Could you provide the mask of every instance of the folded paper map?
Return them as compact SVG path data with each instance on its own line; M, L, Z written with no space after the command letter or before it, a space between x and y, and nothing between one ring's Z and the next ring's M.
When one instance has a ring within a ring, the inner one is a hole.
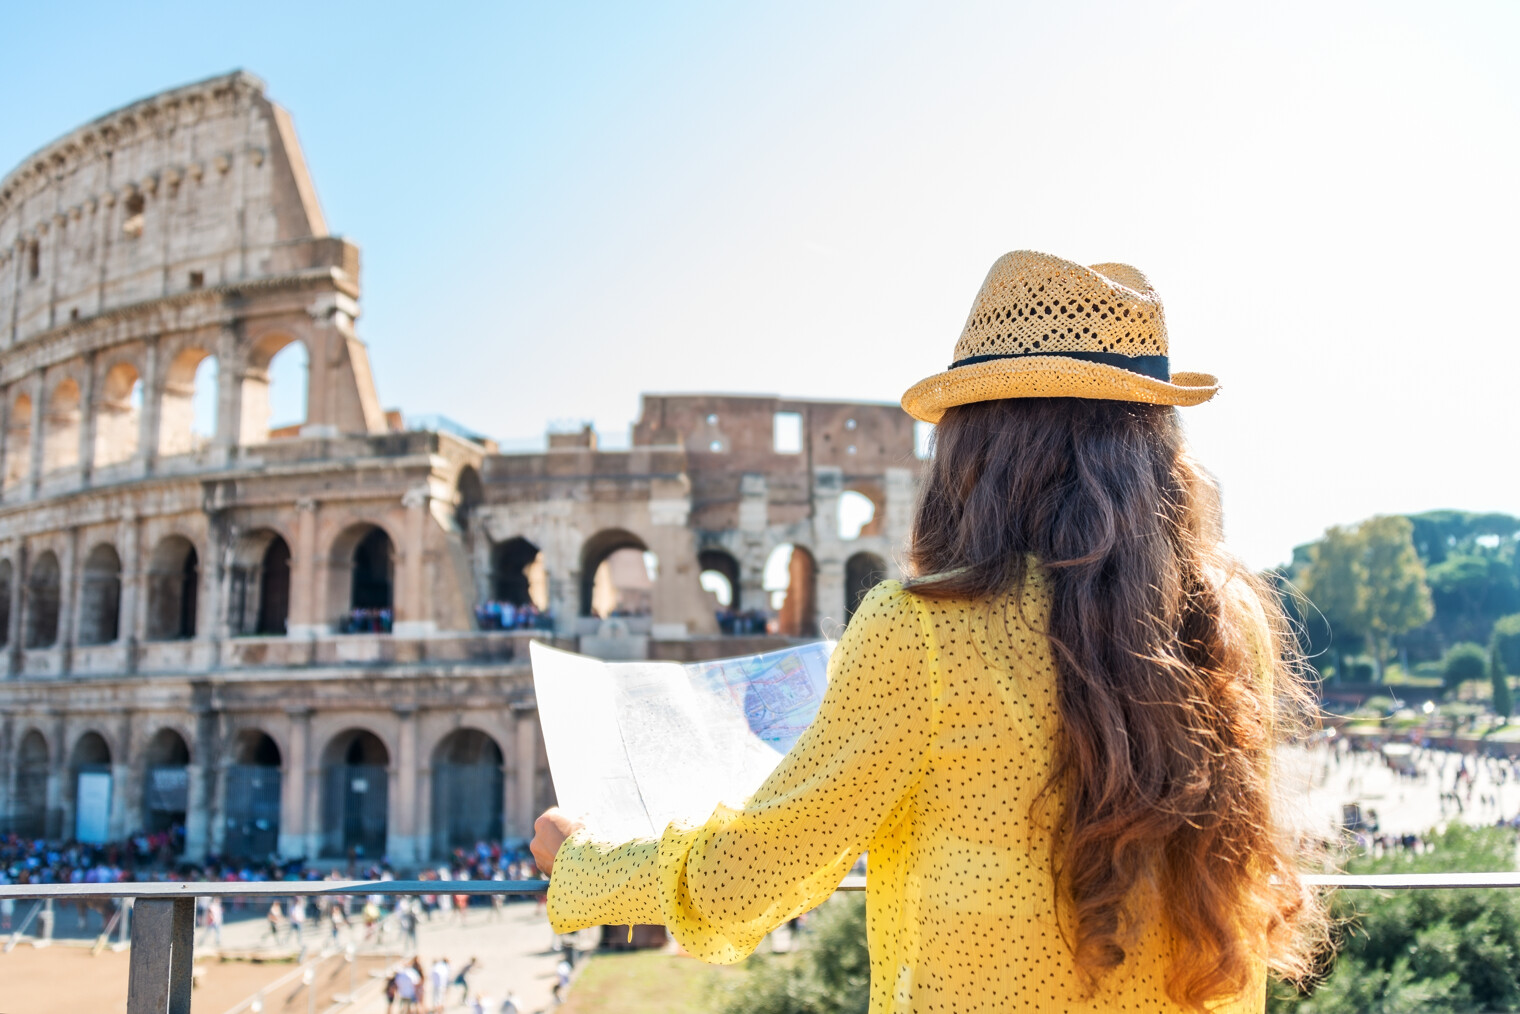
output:
M607 662L533 643L530 652L539 716L559 806L601 835L616 839L658 836L671 821L705 822L720 801L737 806L761 784L815 716L827 684L827 663L833 642L817 642L763 654L688 664L668 662Z

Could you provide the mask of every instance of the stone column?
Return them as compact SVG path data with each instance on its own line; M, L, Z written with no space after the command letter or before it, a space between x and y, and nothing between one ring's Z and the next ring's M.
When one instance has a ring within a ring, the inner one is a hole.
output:
M159 445L162 390L163 383L158 341L155 337L147 342L142 380L143 402L139 418L139 437L134 471L140 474L151 472L156 462Z
M531 838L533 824L539 814L535 810L535 792L538 726L536 711L518 712L515 728L515 804L509 818L513 837Z
M57 644L60 655L60 670L64 675L72 671L72 648L77 642L77 629L78 599L80 592L79 572L82 568L80 548L80 529L74 526L69 531L60 560L59 614L57 628Z
M32 385L33 391L31 428L30 437L30 465L29 474L26 480L28 498L34 498L37 494L43 469L43 430L45 415L46 392L43 372L40 368L33 375Z
M119 640L125 647L126 668L129 673L136 671L137 646L145 637L146 608L141 561L141 534L139 520L129 515L122 517L118 524L116 544L119 548L122 563Z
M406 493L402 502L407 511L402 535L404 542L397 571L397 593L395 605L393 632L399 636L427 636L436 629L436 621L427 606L424 592L426 572L426 538L430 533L428 524L430 492L426 485L419 485Z
M111 758L112 794L107 836L112 840L120 840L141 824L142 780L145 774L144 766L133 762L133 716L129 710L122 715L117 726L116 746Z
M200 707L195 713L195 741L191 748L191 757L187 769L186 835L184 857L189 862L202 862L208 853L213 828L221 824L222 801L225 797L225 783L218 785L213 780L224 780L224 760L217 730L217 716L210 708Z
M815 605L820 634L825 637L836 637L843 631L846 609L846 593L844 575L844 548L838 536L838 506L843 487L842 470L832 466L819 466L814 469L812 497L813 505L813 553L816 566Z
M66 738L66 723L63 715L54 715L50 738L52 759L49 769L46 792L47 804L47 836L51 838L64 839L73 837L73 807L65 802L78 787L67 787L69 748Z
M83 387L81 391L81 414L78 456L81 485L90 485L94 462L97 412L96 393L98 384L95 365L96 355L92 351L86 358Z
M317 520L318 504L315 500L303 498L296 501L296 545L292 547L290 601L290 608L287 626L288 636L296 638L313 638L326 629L324 608L326 568L320 565L317 546Z
M11 555L12 559L10 593L10 609L7 621L7 650L5 654L8 673L12 676L19 676L21 672L21 650L23 602L24 590L23 576L26 565L26 549L23 543L18 542Z
M234 328L221 328L215 343L218 368L218 408L216 432L213 438L213 463L222 464L232 457L241 442L242 420L242 384L244 372L238 348L237 334Z
M395 708L398 724L397 756L393 759L391 783L393 791L388 803L388 834L387 853L393 862L402 865L409 865L418 859L417 842L417 758L418 716L415 707L407 704Z
M311 709L294 707L287 712L289 720L286 755L282 758L281 779L281 813L277 847L281 858L315 857L310 838L311 816L315 809L310 797L315 795L308 780L310 761L310 727Z

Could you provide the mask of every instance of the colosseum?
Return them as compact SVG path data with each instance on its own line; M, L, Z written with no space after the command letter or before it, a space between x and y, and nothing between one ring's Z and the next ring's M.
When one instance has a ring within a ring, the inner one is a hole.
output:
M521 840L552 795L525 644L535 638L609 658L698 659L746 653L836 631L869 585L896 572L916 487L922 434L895 404L803 401L751 396L646 395L625 449L600 450L594 431L550 432L540 453L509 454L447 420L416 427L380 405L356 322L360 312L360 250L328 231L290 119L253 75L237 72L158 94L100 117L37 151L0 182L0 640L0 826L29 835L97 842L172 828L185 857L386 857L403 869L478 840ZM287 355L304 361L304 419L272 419L279 379Z

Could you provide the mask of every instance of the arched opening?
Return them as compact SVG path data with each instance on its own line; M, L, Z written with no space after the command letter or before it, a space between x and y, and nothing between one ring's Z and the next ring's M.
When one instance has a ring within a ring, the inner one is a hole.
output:
M810 551L802 547L783 543L774 549L767 560L764 576L764 586L770 597L770 607L776 614L776 631L782 635L796 637L811 637L819 634L816 610L816 564Z
M731 635L762 634L766 632L767 616L763 611L745 611L740 609L740 570L738 560L722 549L707 549L698 554L699 573L698 580L703 590L712 596L710 603L720 632Z
M476 729L459 729L446 736L434 750L432 761L432 849L435 857L446 857L455 849L471 849L479 842L501 842L504 830L503 787L503 752L492 737Z
M92 549L85 561L80 592L79 642L87 646L115 642L119 635L122 565L118 554L113 545L103 542Z
M95 440L94 461L97 468L130 460L137 453L140 428L140 410L142 395L142 385L137 369L131 363L118 363L108 371L103 381L95 418Z
M348 611L338 618L338 631L344 633L390 633L393 620L394 572L394 552L392 540L385 530L376 525L363 523L348 527L334 542L330 562L330 602L348 602Z
M183 737L176 730L165 728L159 730L148 743L145 758L142 829L151 834L167 833L171 850L176 854L183 849L188 797L190 751Z
M287 633L291 580L291 552L283 536L269 529L260 529L241 536L235 553L228 594L228 617L233 630L241 636L283 636Z
M598 533L586 541L581 554L581 615L602 617L649 615L652 611L653 584L657 562L639 537L622 529L610 529Z
M846 606L845 621L847 625L866 594L887 576L887 568L884 560L872 553L862 552L852 555L846 562L845 572L846 594Z
M161 540L152 553L148 576L148 614L147 635L150 640L190 639L196 636L199 573L198 554L193 544L183 536L173 535Z
M9 559L0 561L0 647L6 647L9 642L11 605L12 601L12 586L14 570Z
M28 731L22 739L17 760L16 798L13 828L17 834L25 838L40 838L47 834L47 786L49 758L46 740L40 732L34 729Z
M521 536L492 545L490 559L490 598L477 608L477 618L481 629L541 629L552 625L548 609L547 575L539 548Z
M309 356L305 343L281 332L264 337L251 349L241 385L242 416L240 430L241 442L246 445L298 436L307 419Z
M477 470L470 466L465 466L460 471L456 485L456 521L461 531L468 531L470 522L476 510L484 502L484 489Z
M31 568L27 584L27 602L24 644L26 648L44 648L53 646L57 642L60 605L60 570L56 555L49 549L38 555Z
M872 486L861 485L846 489L840 496L838 507L838 534L841 540L851 541L861 536L880 535L884 529L884 513L880 508L883 497L880 491Z
M216 357L202 348L189 348L180 352L169 364L160 401L160 433L158 454L165 457L191 453L206 445L217 430L219 369Z
M368 730L349 729L330 740L323 752L322 855L330 857L378 858L385 854L388 816L388 752L380 739Z
M73 836L77 841L88 844L103 844L109 839L112 791L111 753L108 745L102 736L92 731L84 733L77 741L70 755L69 784L72 789L74 812Z
M281 753L273 738L261 730L252 729L239 732L233 743L233 763L227 767L223 854L238 859L265 860L278 851L281 792Z
M71 378L66 378L56 385L48 400L43 432L43 470L47 472L78 466L79 460L81 401L79 385Z
M12 405L6 436L6 448L5 484L8 489L29 479L31 468L32 398L24 393L17 396Z

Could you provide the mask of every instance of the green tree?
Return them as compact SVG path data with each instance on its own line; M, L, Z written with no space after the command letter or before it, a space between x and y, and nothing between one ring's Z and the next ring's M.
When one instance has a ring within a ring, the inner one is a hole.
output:
M1339 953L1316 989L1307 997L1280 983L1269 989L1269 1014L1412 1014L1520 1010L1520 890L1459 890L1345 891L1335 897L1332 908L1341 925ZM1363 856L1346 862L1347 873L1503 872L1514 869L1515 835L1505 828L1477 828L1455 825L1433 839L1434 851L1418 855L1394 851L1377 858Z
M1496 642L1492 647L1489 668L1493 691L1492 698L1492 708L1507 723L1513 709L1513 699L1510 688L1508 674Z
M1358 527L1357 534L1363 542L1368 588L1365 618L1365 629L1380 678L1390 654L1392 638L1427 623L1434 614L1430 591L1426 582L1424 566L1415 549L1412 538L1413 524L1402 516L1379 516L1368 520Z
M1430 591L1426 582L1425 569L1412 541L1413 524L1402 516L1377 516L1349 530L1333 526L1313 549L1303 577L1304 591L1334 627L1364 636L1376 666L1376 677L1380 680L1391 650L1392 639L1427 622L1433 614Z
M1520 614L1513 614L1499 618L1492 627L1491 644L1497 650L1506 672L1520 674Z
M1347 648L1345 635L1359 636L1364 617L1367 577L1360 542L1354 530L1332 525L1326 532L1322 540L1309 548L1308 561L1300 577L1302 590L1330 628L1330 643L1336 655L1338 677L1345 678Z
M1487 654L1480 645L1468 641L1451 646L1443 660L1443 684L1448 691L1454 690L1463 682L1480 679L1488 673L1489 668Z

